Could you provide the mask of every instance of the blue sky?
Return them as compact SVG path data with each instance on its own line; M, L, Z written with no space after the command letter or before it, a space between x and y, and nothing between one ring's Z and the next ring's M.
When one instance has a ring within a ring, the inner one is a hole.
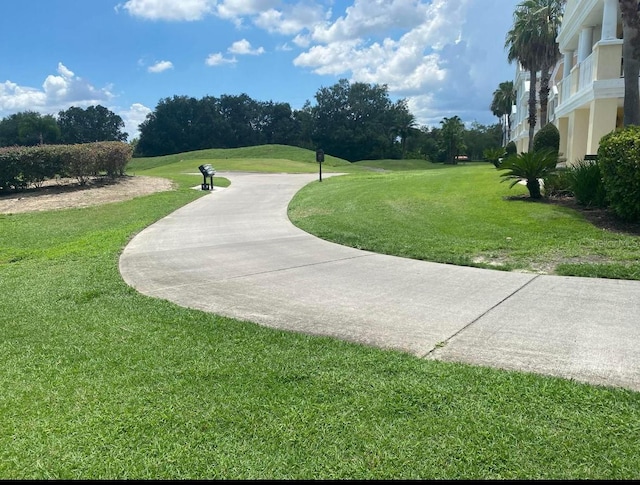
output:
M124 119L130 139L138 134L138 125L160 100L177 94L196 97L246 94L258 101L288 102L293 109L300 109L307 100L315 105L315 92L344 78L351 81L387 85L391 99L406 98L419 125L438 126L441 119L456 115L468 123L494 124L498 121L488 108L498 83L513 79L516 67L507 62L504 42L518 0L19 0L4 0L0 17L0 118L27 110L53 115L72 106L104 105Z

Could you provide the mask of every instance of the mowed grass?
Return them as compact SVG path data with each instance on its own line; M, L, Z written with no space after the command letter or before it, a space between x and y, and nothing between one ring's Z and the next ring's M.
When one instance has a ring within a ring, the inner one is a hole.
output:
M124 283L118 272L118 256L133 234L202 194L185 185L180 189L98 207L0 216L0 477L26 479L337 479L640 478L640 393L529 374L417 359L404 353L375 349L332 339L294 334L189 309L141 295ZM334 177L322 182L324 189L335 190Z
M443 164L437 163L433 163L429 161L420 159L405 159L401 160L393 159L382 159L380 160L366 160L355 162L353 165L363 168L368 168L379 169L389 171L427 170L447 168Z
M634 235L610 232L596 227L574 210L547 203L515 198L527 194L526 187L518 185L510 189L509 184L500 182L500 172L488 163L470 163L427 170L336 177L308 185L293 198L289 208L289 215L293 223L309 232L331 241L376 252L437 262L497 269L579 276L630 279L640 279L640 238Z
M199 174L198 165L209 163L218 171L240 171L300 173L310 173L319 172L318 164L315 160L315 152L303 148L281 145L261 145L263 146L245 147L230 149L215 149L199 150L180 154L157 157L143 157L133 159L127 168L128 173L143 173L169 177L173 174L194 173ZM326 154L322 168L323 172L356 172L364 170L344 160Z

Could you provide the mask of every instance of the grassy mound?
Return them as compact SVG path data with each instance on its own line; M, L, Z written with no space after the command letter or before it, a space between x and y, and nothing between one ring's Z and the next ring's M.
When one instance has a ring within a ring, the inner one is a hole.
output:
M228 149L207 149L157 157L150 157L134 158L127 167L128 173L161 168L169 166L169 171L178 172L186 170L198 172L198 165L210 162L217 170L304 173L319 171L315 157L315 151L298 147L283 145L261 145ZM326 155L322 170L338 172L360 170L345 160L328 155ZM158 172L167 172L166 169Z

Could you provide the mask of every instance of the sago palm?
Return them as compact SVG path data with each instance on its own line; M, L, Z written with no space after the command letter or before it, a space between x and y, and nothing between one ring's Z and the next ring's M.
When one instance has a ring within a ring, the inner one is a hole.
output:
M557 155L553 150L540 150L538 151L523 152L517 155L512 156L503 161L497 169L506 171L500 176L503 178L502 182L511 181L510 188L522 181L526 181L526 186L532 199L542 199L540 181L548 177L556 171Z
M488 148L483 151L483 155L485 159L493 164L498 169L502 161L502 160L506 155L505 149L502 147L499 148Z

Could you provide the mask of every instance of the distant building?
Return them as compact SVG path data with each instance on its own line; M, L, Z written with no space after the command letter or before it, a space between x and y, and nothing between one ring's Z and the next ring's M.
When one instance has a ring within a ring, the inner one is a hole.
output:
M511 119L511 139L516 145L517 149L517 153L525 152L528 150L529 134L529 103L530 81L530 73L523 69L521 65L517 63L516 73L514 83L514 89L516 93L515 103L512 108ZM540 106L537 102L537 111L535 131L540 130ZM536 99L538 98L536 92Z

